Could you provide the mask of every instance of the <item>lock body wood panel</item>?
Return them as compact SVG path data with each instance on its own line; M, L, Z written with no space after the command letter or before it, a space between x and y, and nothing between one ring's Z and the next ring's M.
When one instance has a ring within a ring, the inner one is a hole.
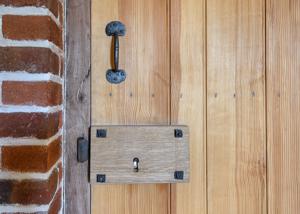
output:
M188 127L184 126L95 126L91 128L91 146L90 179L92 184L119 183L166 183L187 182L189 179L189 146L188 142L189 136L189 132ZM136 163L133 162L138 158L138 167L136 170Z

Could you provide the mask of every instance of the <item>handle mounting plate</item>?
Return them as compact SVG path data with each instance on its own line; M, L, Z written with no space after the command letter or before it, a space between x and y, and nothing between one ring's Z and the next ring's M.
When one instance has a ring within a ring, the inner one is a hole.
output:
M106 77L107 81L113 84L118 84L122 82L126 79L126 72L123 70L119 70L109 69L106 74Z

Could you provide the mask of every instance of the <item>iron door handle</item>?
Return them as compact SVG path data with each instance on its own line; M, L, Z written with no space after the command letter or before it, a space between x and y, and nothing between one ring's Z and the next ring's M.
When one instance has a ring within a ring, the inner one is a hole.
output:
M126 32L126 29L124 24L119 21L113 21L109 23L108 23L105 30L107 36L112 36L113 38L113 62L112 69L107 70L106 74L106 78L108 82L115 84L118 84L122 82L126 79L126 73L123 69L119 69L119 36L124 36Z

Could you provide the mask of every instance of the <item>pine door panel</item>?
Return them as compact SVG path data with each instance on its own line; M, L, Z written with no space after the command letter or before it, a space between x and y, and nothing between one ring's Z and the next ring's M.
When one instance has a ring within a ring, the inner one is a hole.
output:
M299 92L300 88L300 1L296 0L285 1L267 0L267 101L268 105L267 109L268 127L268 196L269 214L291 214L300 213L300 143L300 96Z
M266 214L266 144L265 99L265 14L264 0L209 0L207 4L207 166L208 214Z
M171 208L172 214L206 214L206 142L205 127L206 123L205 114L206 105L205 64L206 55L205 50L205 0L172 0L171 7L171 105L172 124L185 124L189 126L190 132L190 183L186 184L176 184L172 185Z
M103 125L112 124L121 125L144 124L169 124L170 118L170 97L169 40L169 27L168 0L92 0L92 117L92 125ZM169 212L169 205L170 185L166 184L158 185L122 185L92 186L92 213L119 214L165 214ZM107 23L115 20L119 20L125 24L127 29L126 35L120 38L120 68L127 72L127 77L126 81L118 85L113 85L107 82L105 76L106 70L111 68L110 50L112 38L105 35L105 27Z
M290 214L300 213L299 180L300 98L299 94L300 76L299 18L300 2L296 0L121 0L92 0L91 36L92 40L92 86L91 117L92 125L123 125L146 124L164 125L173 124L188 125L190 130L190 182L186 184L116 185L92 186L92 213L115 214ZM113 85L107 82L105 76L106 70L111 68L111 37L105 36L105 25L112 20L120 20L126 25L127 31L125 36L120 38L120 68L125 70L128 74L126 81L118 85Z

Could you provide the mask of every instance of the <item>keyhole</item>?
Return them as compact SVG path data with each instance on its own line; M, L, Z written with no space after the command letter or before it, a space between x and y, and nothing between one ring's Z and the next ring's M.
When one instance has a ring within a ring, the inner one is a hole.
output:
M139 159L138 158L134 158L133 161L133 168L135 172L138 172L139 170L139 165L138 167L139 163Z

